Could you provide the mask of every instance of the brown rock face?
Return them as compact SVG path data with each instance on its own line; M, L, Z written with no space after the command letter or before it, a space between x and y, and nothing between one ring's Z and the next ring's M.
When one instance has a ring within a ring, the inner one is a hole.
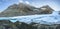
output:
M42 9L42 12L40 13L47 14L51 14L54 10L47 5L45 6L43 6L39 9Z
M52 9L47 5L48 6L44 6L40 8L36 8L33 6L26 4L20 3L18 4L14 4L8 7L7 9L0 13L0 17L8 17L17 16L28 15L41 14L51 14L53 10L54 9Z

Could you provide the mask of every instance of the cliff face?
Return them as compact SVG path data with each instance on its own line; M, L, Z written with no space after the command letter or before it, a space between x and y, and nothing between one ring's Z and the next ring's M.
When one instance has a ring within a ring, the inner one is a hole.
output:
M53 9L48 6L44 6L40 8L36 8L33 6L26 4L20 3L18 4L14 4L8 7L7 9L0 13L0 17L6 17L17 16L28 15L41 14L51 14L53 10ZM44 9L46 10L43 10Z
M42 9L42 12L40 13L45 14L51 14L54 10L47 5L45 6L43 6L39 9Z

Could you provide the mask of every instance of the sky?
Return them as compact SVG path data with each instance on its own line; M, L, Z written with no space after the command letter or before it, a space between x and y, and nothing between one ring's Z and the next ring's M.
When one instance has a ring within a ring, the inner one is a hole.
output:
M0 12L6 9L11 5L20 3L24 3L29 4L33 6L38 7L38 8L44 6L44 5L48 5L53 9L56 11L60 11L60 0L0 0Z

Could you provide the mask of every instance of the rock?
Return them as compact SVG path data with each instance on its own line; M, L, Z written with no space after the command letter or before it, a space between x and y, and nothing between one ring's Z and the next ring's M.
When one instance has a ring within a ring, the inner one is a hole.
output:
M7 9L0 13L0 17L7 17L20 16L29 15L42 14L51 14L53 11L54 10L47 5L45 6L40 7L42 8L37 8L28 4L20 3L18 4L14 4L8 7Z

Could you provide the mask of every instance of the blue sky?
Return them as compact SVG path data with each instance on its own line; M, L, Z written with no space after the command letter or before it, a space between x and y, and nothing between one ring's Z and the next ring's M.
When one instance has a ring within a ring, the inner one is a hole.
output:
M13 3L18 3L18 0L0 0L0 11L6 10L5 9L9 6L15 4Z
M13 5L15 3L20 3L18 2L26 3L32 5L36 7L40 7L46 5L48 5L55 10L58 11L60 10L60 2L59 4L60 0L0 0L0 11L1 11L5 10L8 6Z

